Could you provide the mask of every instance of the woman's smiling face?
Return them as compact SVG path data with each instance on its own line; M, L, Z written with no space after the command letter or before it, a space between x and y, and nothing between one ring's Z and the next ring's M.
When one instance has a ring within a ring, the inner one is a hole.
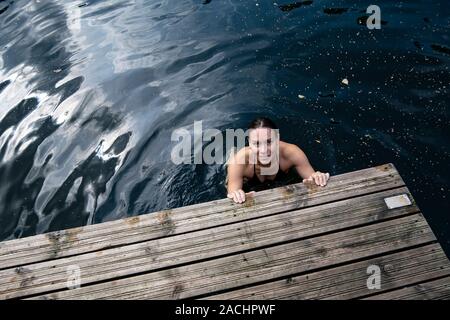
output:
M279 144L278 141L278 130L267 128L258 128L249 130L249 144L253 154L257 157L258 160L261 164L266 165L270 164L273 158L277 153Z

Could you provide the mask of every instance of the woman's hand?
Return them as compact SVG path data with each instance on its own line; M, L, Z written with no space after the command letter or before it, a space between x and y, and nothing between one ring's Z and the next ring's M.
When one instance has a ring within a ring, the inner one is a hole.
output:
M244 192L242 189L239 189L239 190L228 193L227 197L231 199L236 203L241 203L245 202L246 198L246 195L252 195L256 192L253 191L246 194Z
M314 183L317 185L321 186L325 186L326 185L328 180L329 180L330 174L328 173L323 173L319 171L318 171L314 173L308 178L307 179L303 179L303 183Z

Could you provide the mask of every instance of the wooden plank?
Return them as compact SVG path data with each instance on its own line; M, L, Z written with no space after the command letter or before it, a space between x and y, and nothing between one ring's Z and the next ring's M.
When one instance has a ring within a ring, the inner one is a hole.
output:
M236 299L249 300L256 299L260 300L279 299L299 299L303 300L310 299L354 299L379 292L383 292L433 278L450 275L450 263L439 244L433 244L411 249L388 255L312 273L255 286L207 297L206 300L227 300ZM369 275L366 270L372 265L378 266L381 270L380 279L380 289L368 289L367 282Z
M336 232L344 228L354 227L419 212L418 208L414 205L388 210L384 201L385 198L401 194L409 194L408 189L404 187L309 208L302 209L210 229L179 235L82 255L33 264L18 268L11 268L0 271L0 299L15 298L55 290L66 289L67 269L75 265L82 271L83 285L154 270L175 265L237 252L254 249L264 246L300 239L332 231Z
M96 251L117 246L141 242L223 225L260 217L278 212L314 206L321 204L389 189L405 185L392 163L388 164L331 177L329 184L325 187L313 187L297 184L260 192L243 204L235 204L229 199L223 199L206 203L169 210L154 213L106 223L61 231L0 243L0 269L18 266Z
M418 284L397 290L377 295L372 296L365 299L366 300L432 300L450 300L450 277L446 277L440 279L426 282Z
M39 296L34 299L173 299L193 297L205 294L211 294L220 290L230 289L263 281L291 275L307 271L311 272L318 268L350 262L356 259L361 259L415 246L429 243L436 240L421 213L409 216L348 230L261 249L179 267L167 269L142 275L102 283L67 291L63 291Z

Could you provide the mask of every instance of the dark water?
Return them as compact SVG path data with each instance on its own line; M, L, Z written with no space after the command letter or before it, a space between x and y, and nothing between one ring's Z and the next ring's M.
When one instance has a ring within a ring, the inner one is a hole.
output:
M203 128L242 128L257 114L272 117L281 128L282 140L297 144L306 152L315 169L336 174L390 162L395 164L447 252L450 247L450 172L449 109L450 61L450 25L448 1L378 1L383 19L382 30L370 30L364 25L366 9L373 1L317 1L289 2L221 0L112 1L0 0L0 241L197 203L225 197L223 165L173 165L170 160L172 130L184 127L191 131L195 120L203 120ZM343 78L348 78L349 86L341 84Z

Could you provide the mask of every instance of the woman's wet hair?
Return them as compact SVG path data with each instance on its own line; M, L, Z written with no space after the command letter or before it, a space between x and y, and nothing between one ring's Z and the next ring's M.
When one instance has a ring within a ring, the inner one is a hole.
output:
M270 119L265 117L259 117L255 119L249 124L248 129L267 128L274 129L278 129L277 125Z

